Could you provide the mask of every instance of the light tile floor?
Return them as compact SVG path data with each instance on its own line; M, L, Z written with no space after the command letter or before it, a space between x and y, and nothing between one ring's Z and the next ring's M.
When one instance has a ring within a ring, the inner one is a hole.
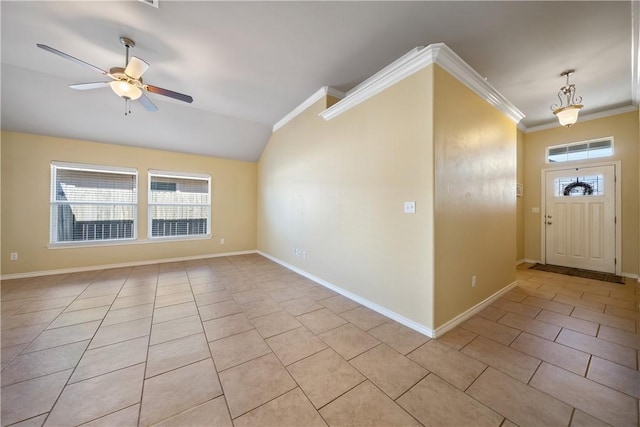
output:
M225 426L405 425L472 426L637 426L640 394L638 363L640 352L640 287L630 279L625 286L517 268L519 286L474 317L434 341L257 255L242 256L6 281L2 285L2 413L2 425L39 426L87 425L98 426Z

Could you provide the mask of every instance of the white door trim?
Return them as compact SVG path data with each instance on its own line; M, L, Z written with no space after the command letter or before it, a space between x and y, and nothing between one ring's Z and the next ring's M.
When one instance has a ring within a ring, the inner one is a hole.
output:
M616 213L615 240L615 260L616 258L615 271L615 275L621 275L622 267L622 251L621 232L622 220L621 197L621 183L619 180L621 176L621 161L611 161L607 162L599 162L595 163L587 162L569 162L553 167L541 169L541 209L540 216L541 238L541 250L540 259L542 264L546 264L546 234L545 222L546 202L546 172L575 168L580 168L606 166L614 165L616 178L615 187L615 209Z

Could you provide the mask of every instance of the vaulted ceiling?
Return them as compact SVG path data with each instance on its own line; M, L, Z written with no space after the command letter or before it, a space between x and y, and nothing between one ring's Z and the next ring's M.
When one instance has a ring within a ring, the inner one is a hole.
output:
M70 1L22 2L0 1L2 49L1 104L2 129L255 161L267 143L273 125L323 85L347 91L416 46L444 42L526 115L520 127L530 128L556 122L549 108L565 80L558 75L567 68L577 69L572 78L585 105L582 115L635 106L638 101L638 16L639 6L630 1L563 1L327 2L193 2L160 0L159 9L137 1L118 2ZM104 69L124 65L124 49L119 40L123 35L137 42L131 53L152 65L144 75L144 82L191 95L195 102L189 104L153 94L148 95L160 110L150 113L135 101L131 115L124 116L124 102L107 88L76 92L67 85L105 80L104 76L36 47L36 43L45 44Z

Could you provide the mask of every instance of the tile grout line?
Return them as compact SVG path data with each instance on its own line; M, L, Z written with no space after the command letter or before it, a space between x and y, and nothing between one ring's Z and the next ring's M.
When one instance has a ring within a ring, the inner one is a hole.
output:
M569 330L569 328L560 327L559 332L553 340L549 340L549 341L559 345L563 345L565 347L570 348L576 351L583 352L580 350L572 348L574 347L569 347L563 344L556 342L556 340L559 336L563 329L565 329ZM591 362L595 356L589 353L585 353L585 354L589 354L589 357L587 367L585 371L582 376L588 380L593 381L586 377L588 373L588 372ZM547 363L550 365L555 365L553 364L542 360L538 365L536 368L536 369L532 375L529 379L527 383L527 384L531 384L530 383L533 378L537 373L542 364L543 363ZM512 348L510 347L516 339L522 335L525 331L518 328L515 328L519 330L518 335L513 339L510 342L507 346L507 347ZM596 338L598 338L597 336L600 332L603 325L597 321ZM474 380L472 383L467 389L473 385L477 380L488 368L487 366ZM107 312L102 320L100 325L96 331L99 330L100 327L102 327L103 323L106 318L106 317L111 310L109 309L108 308ZM570 423L573 419L575 412L577 410L570 405L567 406L572 407L572 411L570 419ZM342 396L352 390L353 390L353 388L357 387L363 383L361 381L360 383L346 392L336 398L336 399ZM637 367L638 352L637 349L633 349L637 351L635 351L636 367ZM291 391L291 390L288 391L270 400L269 402L280 397L285 394ZM151 346L149 344L150 341L148 341L147 346L147 362L148 360L148 352ZM404 395L407 391L413 389L411 388L415 387L415 383L413 386L409 387L409 389L399 396L399 398ZM461 348L456 350L459 351L460 351L470 344L470 343L471 342L467 343ZM423 381L422 380L431 374L428 370L427 372L427 375L417 382ZM80 360L82 359L88 350L85 349L83 352L81 357ZM606 310L609 306L608 304L604 304L605 309L604 307L605 313L603 314L607 314L606 311ZM199 306L196 303L196 307L198 312L198 316L200 316ZM193 285L190 284L190 287L192 295L194 295L193 292ZM603 384L597 383L599 382L594 381L596 383L602 386L609 388L611 388ZM260 407L265 405L267 403L264 403L253 409L251 410L253 410ZM339 313L335 313L330 310L328 310L339 317L341 317ZM538 288L544 286L544 283L540 283L538 286ZM185 265L184 268L187 272L188 274L188 266ZM371 381L365 374L365 381L367 380L371 382ZM319 336L312 332L311 332L315 338ZM614 389L610 389L616 391L623 394L627 394ZM286 331L279 334L278 334L275 336L283 334L290 331ZM365 353L372 349L368 349L363 352L360 354ZM574 306L573 306L572 312L578 307ZM201 325L204 326L202 320L202 318L200 318ZM352 360L356 357L358 357L359 356L357 355L348 360ZM379 389L377 385L374 382L373 385L378 389ZM63 391L67 386L69 384L64 384L66 385L63 387ZM497 321L490 320L491 321L495 323L500 323L496 320ZM209 349L209 353L211 356L211 358L213 358L211 354L210 347ZM298 385L294 378L294 382L299 386L297 387L301 388L299 384ZM333 329L339 328L344 325L341 325ZM379 344L373 347L374 348L375 348L382 344ZM505 417L505 421L504 419L501 424L504 424L506 419ZM350 366L354 367L352 366L350 361L347 361L350 365ZM352 324L351 322L347 321L347 324ZM185 412L191 409L193 408L191 408L185 411L179 413L181 413ZM567 370L561 367L557 367L564 370ZM227 411L229 410L228 403L227 405ZM280 305L281 304L276 301L276 304ZM174 414L170 416L172 417L178 414ZM146 365L145 366L145 376L146 374ZM140 417L140 412L139 410L138 417ZM143 377L143 384L144 386L144 381L145 379ZM34 417L38 417L42 415L37 415ZM524 304L521 300L519 303ZM122 288L121 286L121 291L124 287L124 284ZM541 337L541 339L545 339L547 338ZM209 346L209 342L207 342L208 347ZM307 358L312 356L308 356L304 358ZM323 407L321 408L323 408L327 405L323 405ZM319 412L316 408L316 412L318 412L319 414ZM159 275L155 277L157 278L160 276ZM313 300L317 302L319 300ZM154 313L154 310L152 310L152 313ZM365 331L363 332L367 333L369 332ZM104 414L103 416L99 418L101 418L105 416ZM304 325L300 327L301 329ZM39 333L36 337L40 335ZM490 339L491 338L485 337L486 338ZM266 341L267 340L263 338L263 340L265 340ZM610 341L606 340L604 340L608 342ZM217 368L216 370L216 375L217 373ZM335 399L331 401L332 403ZM193 276L196 277L200 277L198 276ZM327 297L327 298L331 298L332 297ZM151 327L153 327L153 322L152 325ZM292 364L295 363L297 362L293 362ZM321 415L320 413L321 418L323 418ZM637 321L636 324L637 325L638 325ZM636 325L636 329L637 331L637 327ZM477 337L473 339L475 340ZM272 351L273 353L273 349L271 349ZM214 365L215 367L215 363L214 361ZM610 363L614 363L616 362L612 362ZM465 389L465 393L466 395L466 391ZM224 396L224 392L222 395ZM33 416L30 418L34 418ZM296 316L293 317L297 318ZM317 354L317 351L316 353L313 354ZM387 396L389 396L385 394L387 393L384 394ZM239 272L241 271L239 270L238 270ZM523 291L526 292L526 290ZM325 299L327 299L326 298L322 298ZM574 317L572 316L571 316L572 318ZM472 339L471 343L473 341ZM331 346L328 347L331 348ZM282 363L282 361L279 362ZM290 374L289 374L290 376L292 375ZM207 403L209 401L208 399ZM157 286L156 289L157 291ZM353 308L356 309L358 308ZM575 318L578 319L580 318ZM616 329L618 328L613 328ZM95 337L95 332L94 335ZM236 335L238 334L233 334ZM122 341L125 342L127 341ZM77 369L77 364L76 367ZM219 376L218 379L219 381ZM303 393L304 395L304 390ZM226 398L225 401L226 403ZM57 404L57 399L56 402ZM200 405L195 405L198 406ZM637 413L637 408L636 411ZM145 363L146 364L146 360Z
M78 366L84 357L87 351L88 346L89 346L100 328L110 308L113 304L113 302L109 307L100 321L100 323L97 328L87 346L78 360L73 369L70 375L67 379L63 387L62 387L53 404L49 410L42 424L44 426L47 422L51 414L59 401L60 398L66 389L69 385L69 381L75 372ZM128 275L124 280L119 290L116 294L116 298L114 298L114 303L117 296L124 286L124 284L130 275L131 273L131 269ZM91 286L91 284L84 290ZM81 323L87 323L86 321Z
M258 406L248 410L245 412L240 414L235 417L232 417L230 412L229 410L230 419L233 421L261 407L266 405L271 402L289 393L297 388L300 388L302 392L301 388L294 379L294 382L297 386L293 388L282 393L263 403ZM227 403L227 408L229 411L228 405ZM318 410L316 409L319 415L320 415ZM241 365L236 365L239 366ZM226 398L225 401L226 403Z
M69 306L67 305L62 311L49 322L47 324L34 338L27 342L25 346L6 364L2 370L3 371L19 356L25 354L29 353L23 353L42 333L47 330L48 326L49 326L61 315L65 312L64 310ZM79 293L72 301L69 305L76 301ZM83 290L83 292L90 286L90 282ZM81 323L87 323L86 321ZM11 328L12 330L16 328ZM57 329L56 327L52 329Z
M226 409L230 419L231 419L231 413L229 405L226 397L224 388L222 384L218 370L216 366L208 339L206 335L206 330L200 312L200 308L196 301L194 291L189 279L190 288L192 295L193 295L197 313L202 328L202 332L205 338L207 350L212 361L212 363L218 383L220 386L221 395L209 400L212 400L221 396L224 401ZM225 290L227 290L226 285L223 285ZM213 270L212 267L208 267Z
M397 401L405 394L413 388L432 373L426 369L428 373L410 387L398 397L399 398L394 399L386 393L374 382L368 377L363 373L358 370L365 379L365 380L356 386L356 387L362 384L367 381L369 382L377 389L387 397L406 413L419 423L421 425L425 425L421 422L399 403ZM356 370L358 368L354 367Z
M568 426L571 426L571 424L573 421L575 414L576 410L577 410L576 408L572 408L572 409L569 421Z
M151 336L153 325L153 318L155 311L155 304L156 296L154 295L153 303L151 314L151 320L149 328L149 333L147 343L147 348L142 379L141 378L142 384L140 391L138 412L136 421L136 425L139 425L140 421L144 391L144 386L148 361ZM156 272L155 293L157 293L158 283L160 271L159 265Z
M461 391L464 395L472 399L477 402L484 407L492 411L501 416L506 420L508 417L497 410L489 406L483 402L477 399L472 395L467 392L489 368L497 369L487 365L485 369L473 380L465 390L461 390L441 377L434 373L434 375L440 379L453 387L457 390ZM501 423L501 426L504 422L504 419Z
M603 384L597 381L592 380L587 377L592 359L594 355L590 353L584 353L589 355L589 359L583 375L581 376L587 380L594 382L594 383L612 390L619 393L626 395L636 400L639 400L634 396L628 395L628 394L622 391L612 388L605 384ZM563 368L552 363L542 360L543 363L546 363L553 366L557 366L560 369L562 369L566 371L567 370ZM597 323L597 328L596 335L595 339L599 333L599 332L602 325L603 324ZM572 413L571 421L573 419L573 415L576 409L566 402L565 402L561 400L560 401L566 404L571 407L572 407L573 412ZM570 348L577 351L582 351L569 346L564 346ZM535 372L530 379L528 383L528 385L535 375ZM577 307L578 306L573 306L572 314ZM555 342L555 339L554 341L555 343L560 345L564 345L565 344ZM541 365L541 363L536 370L536 373L538 369ZM605 312L606 310L607 304L605 304ZM560 332L564 329L566 328L562 327ZM617 362L610 361L608 362L615 363ZM592 417L593 415L588 414ZM607 360L609 359L604 359ZM596 418L598 417L593 417Z
M139 403L135 403L131 405L125 407L106 414L102 415L101 416L85 422L82 425L93 422L94 421L99 420L108 416L112 415L116 413L132 407L136 405L139 405Z

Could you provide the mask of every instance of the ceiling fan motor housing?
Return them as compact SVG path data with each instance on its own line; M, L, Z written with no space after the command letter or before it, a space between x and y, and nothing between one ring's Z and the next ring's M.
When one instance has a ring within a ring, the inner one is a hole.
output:
M129 83L142 89L143 85L142 77L135 79L129 76L125 72L125 68L119 67L112 67L108 73L115 79L119 81L124 81Z

